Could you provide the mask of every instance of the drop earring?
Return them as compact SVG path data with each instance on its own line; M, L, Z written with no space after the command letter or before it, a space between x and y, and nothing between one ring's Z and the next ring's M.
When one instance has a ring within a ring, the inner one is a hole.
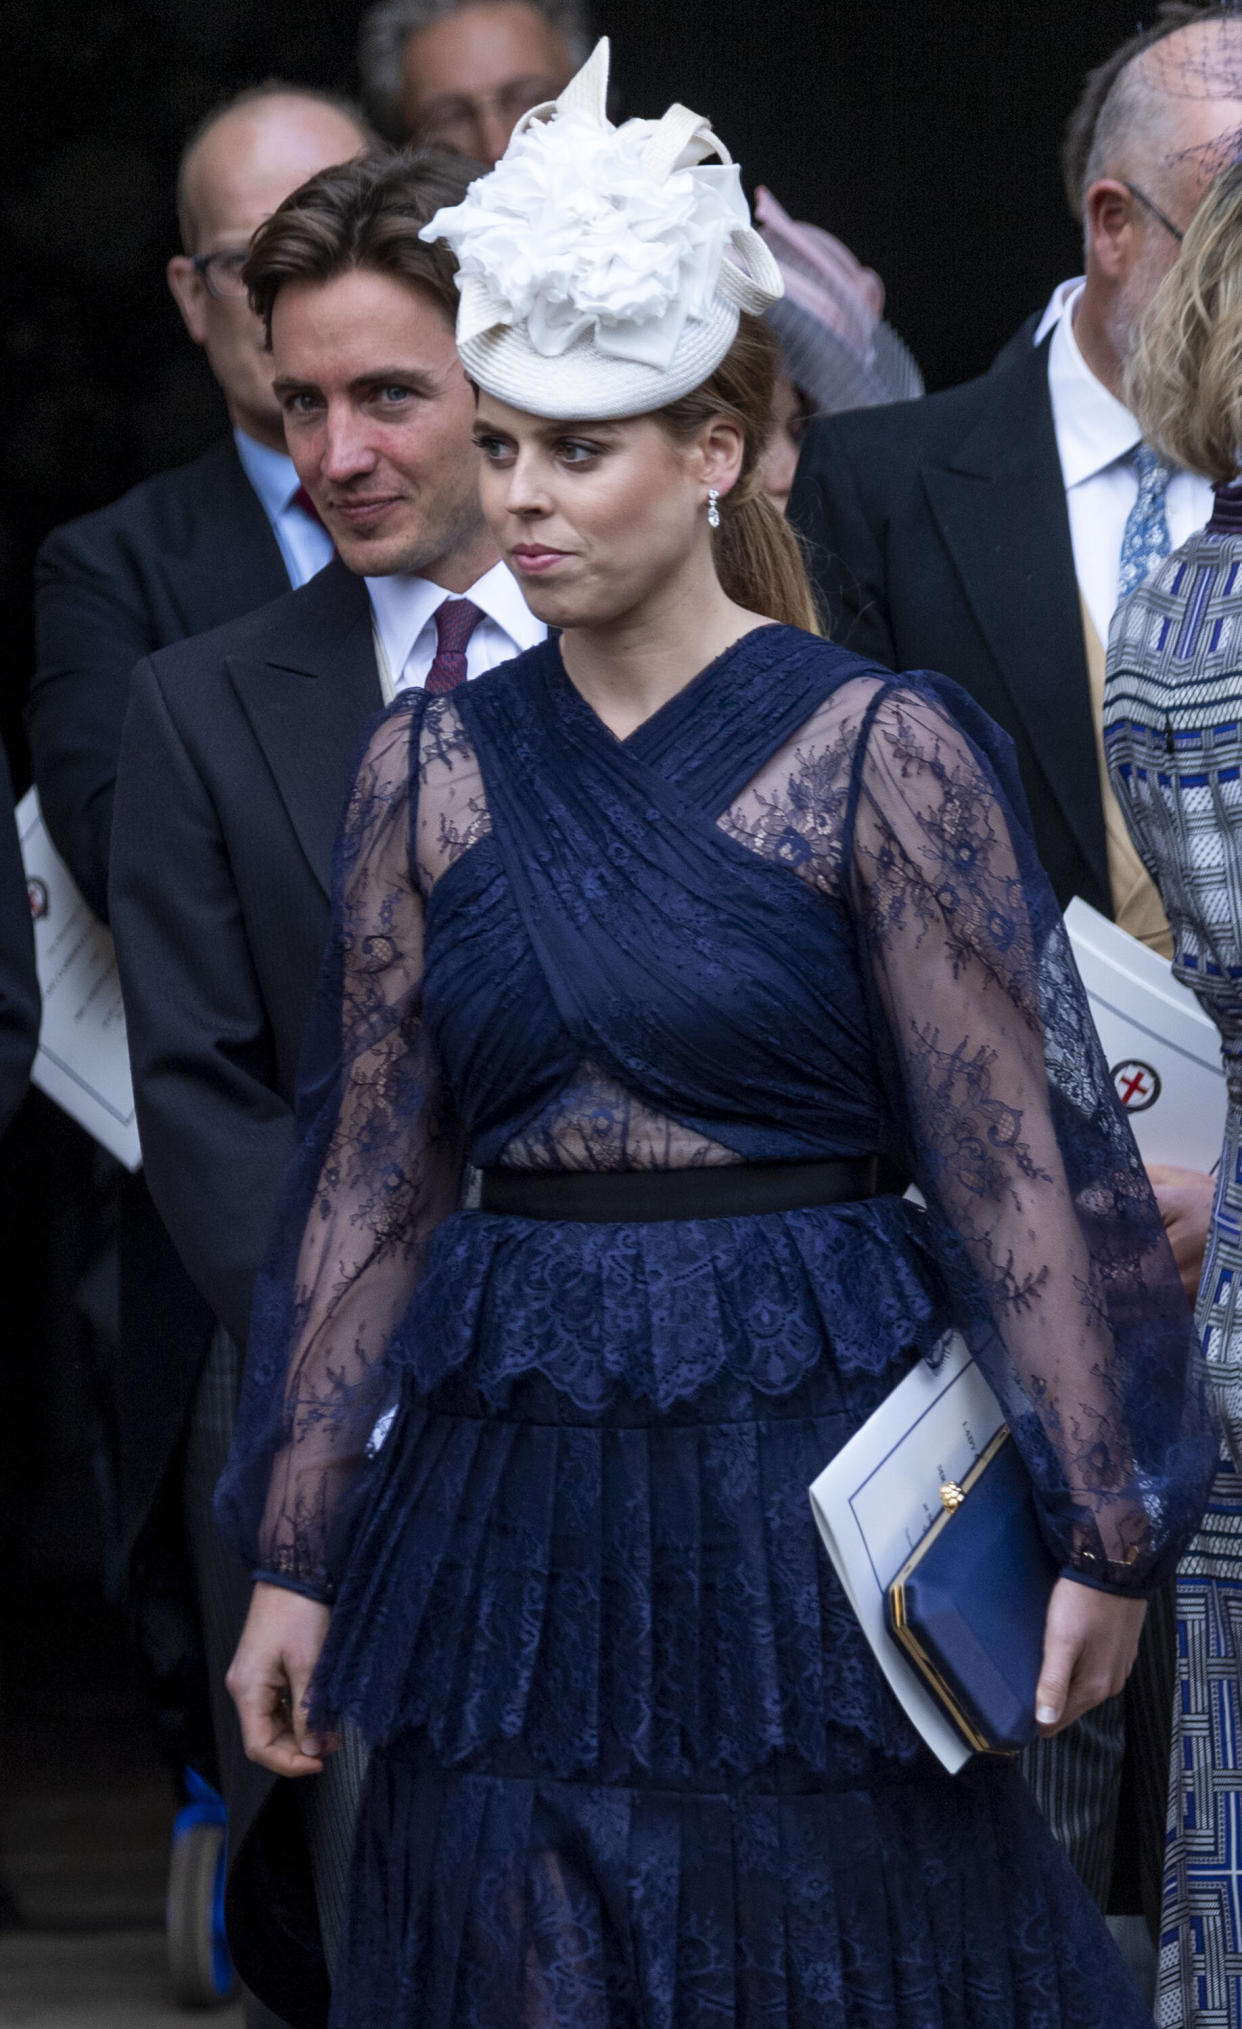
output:
M715 530L720 526L719 497L719 490L713 487L709 489L707 501L707 521L709 528Z

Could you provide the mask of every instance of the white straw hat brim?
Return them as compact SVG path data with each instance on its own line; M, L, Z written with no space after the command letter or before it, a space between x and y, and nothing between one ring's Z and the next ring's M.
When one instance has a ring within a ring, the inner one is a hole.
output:
M589 330L556 357L538 352L530 343L523 326L496 325L458 343L465 372L481 389L520 411L555 420L612 420L654 412L704 384L728 352L739 329L738 307L716 298L703 319L686 324L670 369L602 354Z

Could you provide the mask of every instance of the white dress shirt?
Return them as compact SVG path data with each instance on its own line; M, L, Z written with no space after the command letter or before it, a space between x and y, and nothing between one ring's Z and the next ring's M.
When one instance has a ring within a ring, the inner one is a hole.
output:
M546 639L547 627L532 614L513 575L503 563L497 563L464 593L451 593L425 577L398 575L365 579L372 608L381 680L386 702L403 689L423 686L435 655L437 642L435 613L443 602L458 597L468 597L484 614L472 633L466 649L467 676L470 680Z
M1134 417L1091 371L1081 353L1073 329L1073 311L1083 285L1079 277L1055 290L1034 336L1036 345L1052 330L1048 361L1049 385L1055 435L1064 479L1075 569L1080 591L1101 643L1107 644L1111 619L1117 604L1121 548L1126 521L1137 499L1138 481L1130 456L1142 437ZM1210 483L1183 471L1174 471L1166 492L1166 511L1173 549L1207 523L1213 507Z
M260 443L237 428L233 434L240 462L273 530L293 588L298 589L329 563L335 551L331 536L319 521L292 503L300 485L296 471L288 455Z

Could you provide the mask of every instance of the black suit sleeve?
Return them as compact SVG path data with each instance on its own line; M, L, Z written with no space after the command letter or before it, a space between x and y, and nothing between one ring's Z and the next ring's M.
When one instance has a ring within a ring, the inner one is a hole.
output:
M806 432L789 504L789 518L806 542L816 596L832 639L865 658L895 669L898 665L889 614L883 547L864 507L854 465L840 431L829 421L811 422Z
M231 1336L245 1344L254 1275L266 1249L267 1229L295 1143L293 1113L273 1088L272 1045L231 866L212 801L174 718L150 660L135 670L122 742L114 823L111 901L145 1167L152 1195L192 1278Z
M7 761L0 749L0 1134L7 1128L23 1096L37 1045L41 1008L36 971L32 918L14 818L12 789Z
M36 563L36 666L27 707L27 726L34 774L48 831L94 913L107 922L108 863L117 760L131 674L138 660L158 647L139 576L118 534L78 524L54 533L43 545Z

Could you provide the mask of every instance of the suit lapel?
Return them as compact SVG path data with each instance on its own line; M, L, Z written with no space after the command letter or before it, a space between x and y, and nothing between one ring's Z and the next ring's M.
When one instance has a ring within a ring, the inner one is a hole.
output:
M229 673L316 881L330 895L333 851L340 817L351 783L363 728L383 704L373 645L371 611L363 582L336 560L289 601L290 622L280 648L262 662L235 656L228 658Z
M946 465L924 467L922 477L932 513L985 642L1054 796L1104 892L1108 892L1107 852L1079 598L1063 482L1052 419L1045 346L1028 348L997 367L983 383L986 398L977 422Z
M165 569L188 636L207 631L280 598L290 590L286 566L269 521L241 465L231 437L199 462L200 488L192 542L183 554L166 557Z

